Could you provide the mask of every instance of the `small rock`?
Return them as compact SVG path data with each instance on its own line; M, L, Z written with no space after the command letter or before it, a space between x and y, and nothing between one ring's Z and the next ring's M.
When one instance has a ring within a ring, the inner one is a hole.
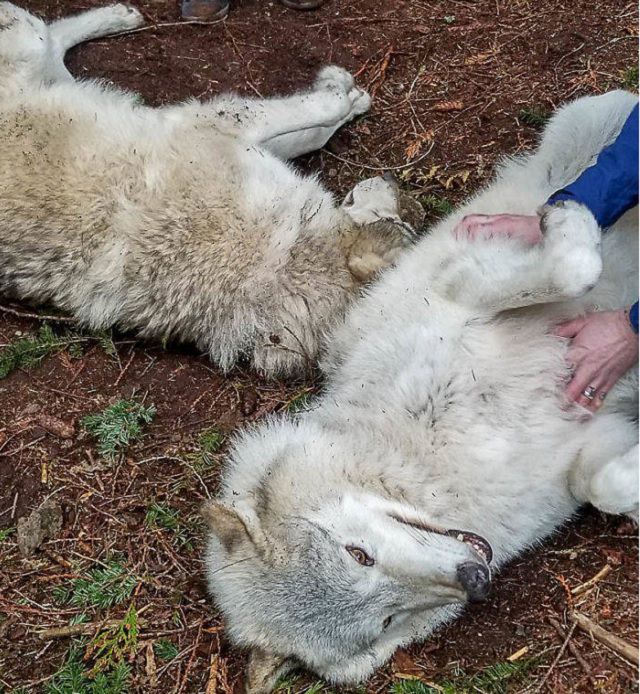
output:
M24 516L17 521L17 542L20 553L25 557L30 556L45 540L55 538L62 528L63 516L61 507L54 501L48 500L28 516Z

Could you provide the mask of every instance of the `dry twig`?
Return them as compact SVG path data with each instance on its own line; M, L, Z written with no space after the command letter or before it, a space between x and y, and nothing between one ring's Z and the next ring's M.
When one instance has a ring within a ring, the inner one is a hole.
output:
M568 645L574 630L575 630L576 626L575 622L571 627L566 637L555 658L537 687L534 691L538 692L542 691L548 679L564 653Z
M586 661L573 641L570 641L568 645L568 651L572 654L592 683L595 686L597 682L593 676L592 670ZM561 638L564 639L566 635L564 630L560 623L555 619L549 616L549 621Z
M0 312L22 318L34 319L44 321L51 321L63 323L73 323L75 320L69 317L61 316L49 315L27 312L17 310L6 306L0 305Z
M597 624L585 615L577 612L572 612L571 617L575 624L602 644L638 667L639 661L639 657L638 648L629 643L623 639L613 634Z
M583 593L589 590L599 581L605 578L612 571L612 567L608 564L607 564L595 575L590 579L582 584L576 587L571 590L571 594L575 596Z

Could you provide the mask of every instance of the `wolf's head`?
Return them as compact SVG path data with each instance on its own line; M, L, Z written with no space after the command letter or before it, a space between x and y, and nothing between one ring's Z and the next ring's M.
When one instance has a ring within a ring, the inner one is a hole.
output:
M393 176L386 175L364 180L353 188L342 203L341 209L350 221L348 232L344 235L343 244L347 253L347 262L349 269L356 279L362 282L368 281L380 271L393 264L401 252L417 239L425 217L424 210L418 201L408 195L401 192Z
M252 649L247 689L253 693L269 691L280 673L301 664L333 682L346 683L364 679L401 644L426 635L451 612L451 606L484 598L489 588L491 551L487 542L473 533L437 527L413 507L367 491L348 473L367 452L355 449L339 435L332 436L309 424L281 424L245 438L236 446L224 501L209 502L203 513L212 532L206 560L210 588L227 621L228 633L237 644ZM250 482L252 464L257 472Z

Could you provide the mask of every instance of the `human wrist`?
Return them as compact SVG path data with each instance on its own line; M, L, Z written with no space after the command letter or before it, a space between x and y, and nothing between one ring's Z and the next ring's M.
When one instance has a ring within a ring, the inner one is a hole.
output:
M639 349L638 335L635 331L629 315L631 306L614 312L618 320L619 327L617 331L619 339L625 345L624 349L631 363L637 362Z

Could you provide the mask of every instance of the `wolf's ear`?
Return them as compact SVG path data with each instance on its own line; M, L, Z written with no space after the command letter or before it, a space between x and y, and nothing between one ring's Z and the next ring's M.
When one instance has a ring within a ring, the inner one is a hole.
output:
M250 655L245 677L245 694L270 694L274 688L279 678L297 666L297 663L292 659L266 652L257 648L252 651Z
M248 542L255 545L258 550L263 544L262 534L257 526L257 518L253 519L233 508L217 501L209 501L203 506L201 513L209 528L220 541L228 553Z

